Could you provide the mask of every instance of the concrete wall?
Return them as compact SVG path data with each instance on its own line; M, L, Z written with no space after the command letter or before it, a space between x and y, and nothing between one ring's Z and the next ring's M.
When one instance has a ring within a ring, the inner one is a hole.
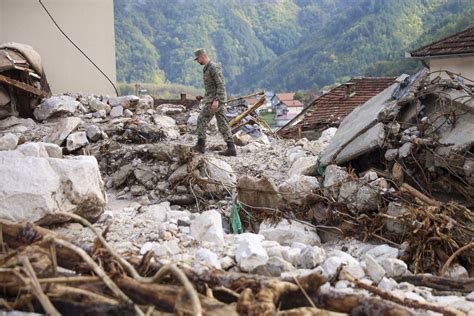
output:
M0 0L0 42L17 42L29 44L35 48L42 57L44 68L53 93L74 92L93 93L115 95L114 89L106 79L76 49L57 29L42 8L37 0ZM116 78L114 19L113 0L42 0L60 26L69 36L115 83Z
M454 73L458 73L474 81L474 56L468 56L466 57L445 58L441 58L431 59L429 62L431 72L439 70L448 70ZM437 77L440 73L435 73L431 75L432 78ZM443 74L442 77L447 78L446 74Z

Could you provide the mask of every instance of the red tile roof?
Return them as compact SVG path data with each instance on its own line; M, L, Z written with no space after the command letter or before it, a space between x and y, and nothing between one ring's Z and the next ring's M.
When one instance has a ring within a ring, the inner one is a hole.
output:
M474 26L463 31L430 44L417 49L411 52L410 53L412 57L423 57L452 55L465 54L474 54Z
M294 94L296 93L277 93L275 94L280 101L289 107L302 107L305 105L298 100L294 99Z
M296 93L276 93L275 95L277 96L280 101L285 101L294 100L294 94Z
M363 104L373 97L377 95L394 83L397 77L380 77L378 78L354 78L347 82L355 85L355 94L347 99L346 94L346 85L341 85L331 90L322 96L318 97L295 118L278 132L283 135L291 135L301 127L309 128L313 128L319 125L326 125L337 124L358 106Z

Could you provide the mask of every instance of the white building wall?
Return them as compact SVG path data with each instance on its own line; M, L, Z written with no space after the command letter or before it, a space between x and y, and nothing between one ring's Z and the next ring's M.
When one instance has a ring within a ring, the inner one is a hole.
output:
M437 58L429 60L430 70L432 72L442 70L447 70L459 74L472 80L474 80L474 56L468 56L464 57L442 58ZM433 78L437 77L440 73L434 73L430 76ZM445 73L441 73L441 76L444 78L449 78Z
M101 75L59 31L54 25L40 5L37 0L0 0L0 42L18 42L31 45L41 55L45 72L53 93L76 92L106 94L112 95L116 93L106 78ZM115 42L113 0L45 0L43 1L59 25L70 37L111 79L115 83L116 79Z

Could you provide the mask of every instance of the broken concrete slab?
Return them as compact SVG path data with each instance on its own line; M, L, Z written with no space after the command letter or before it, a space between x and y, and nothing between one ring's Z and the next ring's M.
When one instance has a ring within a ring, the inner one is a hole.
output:
M392 101L392 95L399 85L399 83L405 79L408 75L402 75L396 79L396 83L395 83L362 105L358 107L347 116L343 120L327 148L321 153L321 158L320 162L322 166L326 166L335 161L341 151L354 140L377 124L380 114L388 108L393 106L396 101ZM348 161L340 158L339 164Z
M383 145L385 138L385 131L383 123L379 123L374 126L356 138L344 147L340 153L336 156L335 160L336 164L342 164L353 159L362 155L370 152L374 149L379 147Z

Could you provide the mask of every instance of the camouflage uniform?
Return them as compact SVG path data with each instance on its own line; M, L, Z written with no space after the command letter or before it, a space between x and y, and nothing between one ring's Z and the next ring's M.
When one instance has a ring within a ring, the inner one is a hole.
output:
M206 139L206 130L209 123L215 114L219 131L226 142L233 142L232 134L226 115L226 94L225 83L220 66L211 61L210 61L203 67L203 77L205 89L205 93L203 101L204 107L199 115L197 123L197 130L198 138L204 140ZM219 105L216 112L212 112L211 105L214 100L219 100Z

